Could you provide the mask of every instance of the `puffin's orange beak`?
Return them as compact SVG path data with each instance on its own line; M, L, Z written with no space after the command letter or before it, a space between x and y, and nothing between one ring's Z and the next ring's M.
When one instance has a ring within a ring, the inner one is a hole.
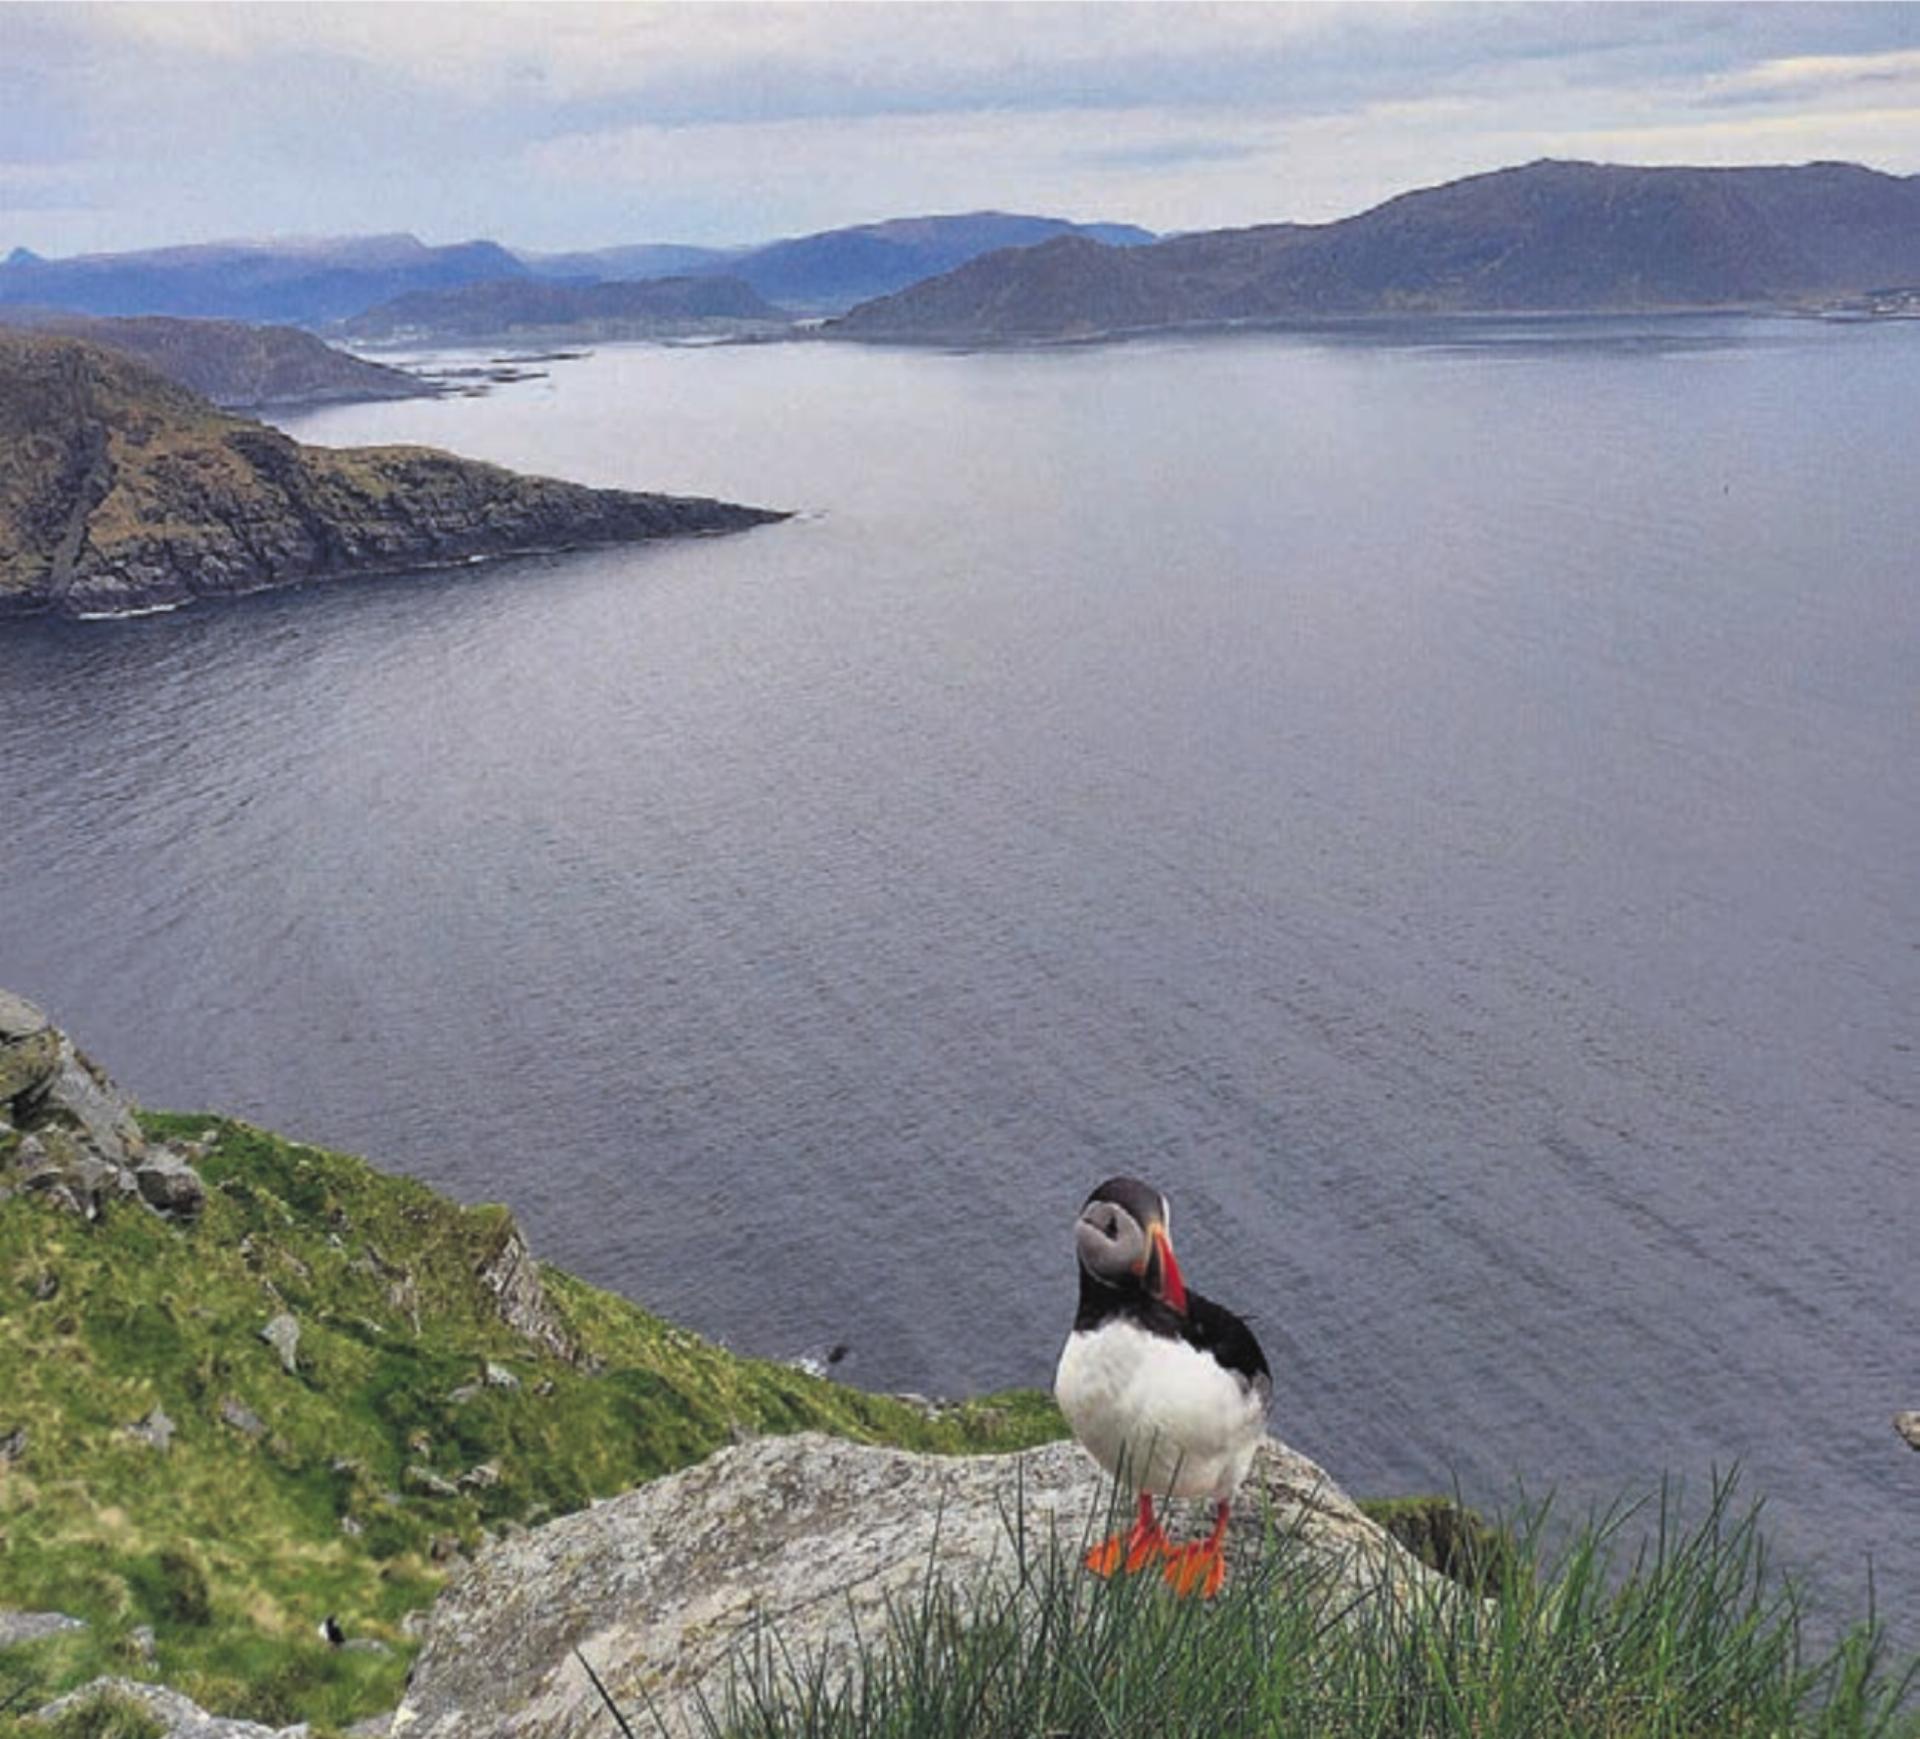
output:
M1187 1312L1187 1292L1174 1253L1169 1235L1164 1226L1156 1221L1148 1230L1153 1247L1148 1264L1148 1287L1153 1296L1180 1315Z

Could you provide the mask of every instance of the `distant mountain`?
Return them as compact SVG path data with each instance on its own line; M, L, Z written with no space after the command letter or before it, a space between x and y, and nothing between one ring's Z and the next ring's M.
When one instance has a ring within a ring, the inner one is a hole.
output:
M528 269L507 250L488 240L435 248L403 234L383 236L206 244L129 253L88 255L55 260L13 256L0 264L0 304L24 304L101 315L169 314L315 325L349 316L400 294L489 279L525 277Z
M364 342L571 342L654 338L762 330L787 325L788 317L736 278L677 278L584 284L525 279L476 283L448 290L414 292L383 303L339 325L340 335Z
M775 242L729 260L724 269L780 305L806 312L838 311L865 299L888 294L997 250L1030 245L1059 235L1082 236L1117 248L1145 245L1154 239L1150 232L1123 225L1079 225L1063 219L991 212L894 219Z
M121 353L61 335L0 330L0 618L41 612L80 617L171 609L195 600L304 583L431 568L462 570L498 556L746 528L786 516L714 501L595 488L517 473L418 446L332 449L301 445L271 428L223 412Z
M1740 169L1641 168L1544 161L1413 192L1340 222L1200 233L1120 251L1073 236L975 259L948 274L859 306L824 329L829 337L968 343L1060 339L1184 325L1414 313L1649 310L1667 308L1782 307L1883 286L1920 283L1920 177L1899 178L1849 164Z
M671 243L642 243L583 251L544 253L515 250L516 256L536 277L583 282L603 282L679 276L702 271L722 271L745 250L713 248Z
M116 318L0 306L0 323L82 337L135 358L219 406L230 408L290 407L356 401L429 396L437 389L413 374L350 355L297 328L159 316Z
M788 238L753 248L721 250L670 244L646 244L567 254L519 256L537 276L602 280L642 279L671 275L724 275L742 280L769 300L793 311L815 314L843 311L859 301L885 295L999 249L1030 245L1059 235L1079 235L1117 247L1141 246L1156 239L1150 231L1119 224L1077 224L1061 218L992 212L899 218Z

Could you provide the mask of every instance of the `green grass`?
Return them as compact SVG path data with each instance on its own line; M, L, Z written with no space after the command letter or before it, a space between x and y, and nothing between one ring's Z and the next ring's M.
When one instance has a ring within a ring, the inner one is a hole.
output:
M25 1427L27 1456L0 1471L0 1587L9 1606L70 1612L90 1628L0 1656L0 1712L23 1683L39 1701L103 1672L167 1682L217 1711L281 1723L305 1718L340 1725L394 1706L415 1645L402 1622L436 1595L448 1552L473 1550L491 1530L564 1513L701 1458L739 1434L819 1429L859 1440L946 1451L1012 1449L1059 1435L1063 1426L1046 1397L1020 1393L933 1411L848 1389L773 1362L738 1357L622 1299L548 1268L541 1275L553 1312L582 1355L571 1362L539 1349L503 1324L476 1273L513 1230L504 1208L462 1208L413 1181L230 1120L152 1114L149 1133L184 1141L212 1132L198 1166L210 1189L201 1223L184 1231L131 1204L91 1224L19 1195L0 1203L0 1435ZM301 1322L297 1372L289 1376L257 1331L283 1309ZM158 1406L177 1427L166 1454L124 1432ZM316 1633L326 1615L390 1652L334 1651ZM158 1659L144 1662L133 1632L151 1626ZM240 1408L259 1422L250 1432L222 1417ZM488 1363L516 1380L510 1388L486 1382ZM425 1474L455 1485L456 1496L433 1495Z
M1871 1617L1829 1646L1814 1647L1793 1589L1772 1576L1754 1513L1736 1511L1731 1485L1722 1485L1699 1520L1684 1524L1667 1500L1595 1519L1549 1551L1544 1513L1507 1529L1489 1600L1442 1583L1356 1607L1297 1538L1271 1538L1258 1568L1236 1576L1216 1602L1174 1600L1153 1575L1102 1583L1078 1567L1078 1540L1055 1546L1015 1537L1019 1576L957 1599L930 1576L841 1686L772 1640L721 1706L706 1710L708 1734L735 1739L984 1739L994 1735L1098 1739L1548 1739L1910 1739L1920 1732L1915 1663L1897 1666ZM614 1712L633 1735L659 1730L644 1708Z

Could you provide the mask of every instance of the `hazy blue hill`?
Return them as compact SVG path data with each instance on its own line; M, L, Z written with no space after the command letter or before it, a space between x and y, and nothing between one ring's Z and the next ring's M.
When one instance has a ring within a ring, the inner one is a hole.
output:
M342 324L342 335L363 341L604 340L669 336L785 324L787 316L735 277L685 277L585 284L526 279L483 282L439 291L417 291L377 306Z
M516 256L536 277L591 283L676 276L703 270L722 270L743 251L669 243L639 243L592 250L545 253L516 250Z
M1060 218L993 212L902 218L775 242L732 261L727 268L770 299L790 307L818 311L842 309L954 269L979 256L1010 247L1024 247L1062 235L1084 236L1114 246L1140 245L1152 241L1151 233L1124 225L1079 225Z
M856 308L828 329L841 336L975 342L1080 335L1162 325L1394 313L1640 310L1681 307L1777 307L1920 280L1920 182L1841 163L1753 169L1640 168L1544 161L1409 193L1341 222L1201 233L1124 251L1043 247L978 259L958 272Z
M488 240L436 247L405 234L316 240L219 243L59 259L11 258L0 265L0 304L28 304L99 315L162 314L315 324L343 318L410 290L440 288L487 279L526 276L527 268L507 250Z
M520 256L536 276L591 281L647 279L671 275L724 275L742 280L771 302L809 313L836 312L964 265L967 261L1004 248L1031 245L1057 236L1079 235L1117 247L1141 246L1156 239L1149 231L1125 224L1077 224L1062 218L996 212L904 217L797 236L746 249L713 249L674 244L639 244L582 252Z

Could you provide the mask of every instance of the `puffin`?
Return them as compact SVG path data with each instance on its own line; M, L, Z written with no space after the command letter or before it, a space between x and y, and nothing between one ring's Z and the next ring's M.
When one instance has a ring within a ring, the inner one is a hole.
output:
M1174 1255L1167 1197L1138 1178L1112 1177L1092 1190L1074 1227L1079 1273L1078 1310L1056 1371L1054 1394L1076 1438L1107 1473L1138 1496L1133 1528L1090 1549L1085 1567L1104 1578L1157 1564L1178 1597L1216 1595L1226 1580L1224 1545L1234 1493L1243 1482L1265 1431L1272 1390L1271 1370L1253 1332L1238 1315L1187 1287ZM1206 1499L1214 1505L1214 1527L1206 1539L1175 1546L1155 1518L1154 1497L1175 1500Z

